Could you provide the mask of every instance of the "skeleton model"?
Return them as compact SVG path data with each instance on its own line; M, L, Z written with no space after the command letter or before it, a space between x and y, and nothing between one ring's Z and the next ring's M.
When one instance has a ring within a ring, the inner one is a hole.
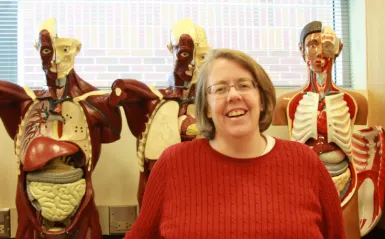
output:
M308 145L315 151L330 173L340 197L345 223L347 238L358 238L368 233L376 224L382 215L384 192L384 156L382 155L384 144L383 130L379 126L360 130L354 133L353 125L366 125L367 115L367 101L362 95L338 88L332 81L332 70L334 62L341 51L343 46L333 29L327 26L323 27L321 22L315 21L306 25L302 31L299 46L303 58L308 66L308 81L304 88L298 91L285 94L279 98L276 111L273 120L273 125L288 125L290 138Z
M102 234L97 209L95 203L91 175L99 159L102 143L110 143L119 140L122 122L119 106L123 106L131 132L137 136L145 129L146 120L151 109L151 102L160 100L146 84L133 80L116 80L113 85L111 94L98 90L80 78L73 69L75 57L82 47L77 39L58 37L55 30L55 19L47 19L41 26L36 47L42 59L42 66L46 76L47 89L33 90L0 80L0 116L9 136L15 141L15 152L18 164L18 176L16 202L18 217L17 239L63 239L67 238L86 239L102 239Z

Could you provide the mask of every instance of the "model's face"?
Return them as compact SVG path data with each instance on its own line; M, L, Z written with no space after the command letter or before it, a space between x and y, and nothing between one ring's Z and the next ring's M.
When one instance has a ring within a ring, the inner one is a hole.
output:
M237 138L251 135L259 132L259 122L260 112L262 108L261 103L260 94L257 88L251 73L235 62L224 59L217 59L213 64L206 83L209 92L207 97L208 105L208 109L207 116L213 120L215 127L215 137L228 137ZM228 85L233 86L228 89Z
M335 55L334 49L334 45L327 39L331 35L325 35L321 33L314 33L308 35L305 39L305 59L307 64L312 71L318 73L324 72L330 69L332 66ZM333 41L334 43L334 38Z
M195 51L193 59L193 64L195 67L194 72L193 70L192 83L195 84L196 84L198 77L200 67L204 62L207 54L211 49L212 48L207 45L203 46L195 46Z
M66 77L70 71L74 68L74 64L75 56L76 56L78 52L78 48L77 47L74 43L74 39L66 38L56 38L55 43L54 50L55 54L53 60L50 70L58 74L58 79L62 79Z
M194 52L194 43L192 38L187 34L182 34L179 39L179 43L175 46L173 46L174 64L174 73L182 80L186 82L191 82L193 73L194 71L194 65L192 64Z
M75 57L79 51L80 47L80 43L74 39L68 38L51 38L49 32L44 29L40 34L38 48L42 61L43 69L47 76L48 81L53 82L58 79L64 79L74 67L74 61ZM54 39L54 41L51 40Z

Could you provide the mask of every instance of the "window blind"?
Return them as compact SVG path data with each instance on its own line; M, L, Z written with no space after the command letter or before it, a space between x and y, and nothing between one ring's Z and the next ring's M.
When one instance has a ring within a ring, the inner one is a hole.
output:
M225 0L172 0L168 1L158 0L103 1L99 0L44 0L24 0L20 7L23 36L20 40L22 45L23 66L18 68L22 80L26 86L41 86L45 84L39 56L33 47L41 22L48 17L56 17L59 37L77 37L82 43L83 47L76 59L75 69L82 78L99 87L109 87L116 78L132 78L160 87L166 86L168 77L172 69L172 56L166 48L171 27L181 18L192 18L196 24L204 28L207 33L209 42L215 48L230 48L242 50L249 54L264 67L277 87L291 87L303 85L307 79L306 65L303 61L298 48L300 32L307 23L314 20L321 20L325 24L333 27L344 43L344 49L336 64L334 80L338 85L351 86L350 73L348 0L272 0L268 1L256 0L231 1Z
M0 80L4 80L13 82L17 82L17 51L18 38L17 29L17 18L18 8L17 1L0 0Z

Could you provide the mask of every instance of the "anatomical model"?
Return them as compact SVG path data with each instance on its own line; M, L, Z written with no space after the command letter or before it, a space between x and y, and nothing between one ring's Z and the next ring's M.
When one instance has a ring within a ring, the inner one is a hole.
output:
M157 104L148 121L146 129L139 139L138 149L139 165L141 170L138 193L139 206L141 203L147 181L151 170L156 161L164 149L171 145L182 141L193 140L201 133L196 129L194 107L195 89L199 67L204 61L205 56L211 48L207 41L206 32L200 27L195 25L191 19L182 19L174 25L170 32L170 41L168 45L168 50L172 53L174 61L174 71L169 80L169 87L159 90L161 99Z
M282 95L278 100L276 109L273 119L273 125L288 125L290 139L307 144L317 153L332 177L341 200L347 236L349 239L358 238L370 231L381 217L383 207L384 189L384 177L380 177L385 168L383 163L382 148L384 143L383 130L379 127L363 129L354 133L353 125L366 125L367 120L368 104L364 96L356 92L344 90L336 86L332 80L332 71L335 61L344 46L334 31L317 20L308 24L303 28L300 39L299 48L308 67L308 81L302 89Z
M78 39L57 37L54 18L45 20L40 28L39 37L35 46L41 56L42 66L46 76L46 89L33 90L8 82L0 81L0 115L7 133L15 142L15 152L17 159L18 176L16 202L18 217L17 239L65 239L69 238L84 239L102 239L102 234L97 210L94 200L94 193L91 176L100 156L101 144L114 142L120 138L122 122L119 106L123 106L131 132L136 135L143 131L151 106L150 102L160 100L146 84L133 80L116 80L112 87L112 93L100 91L79 77L74 70L75 57L82 47Z

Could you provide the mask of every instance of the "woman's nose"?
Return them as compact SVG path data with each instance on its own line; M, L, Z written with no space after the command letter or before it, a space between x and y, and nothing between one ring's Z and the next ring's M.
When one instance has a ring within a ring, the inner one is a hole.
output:
M230 86L228 93L227 98L228 101L237 100L241 99L241 96L234 86Z

